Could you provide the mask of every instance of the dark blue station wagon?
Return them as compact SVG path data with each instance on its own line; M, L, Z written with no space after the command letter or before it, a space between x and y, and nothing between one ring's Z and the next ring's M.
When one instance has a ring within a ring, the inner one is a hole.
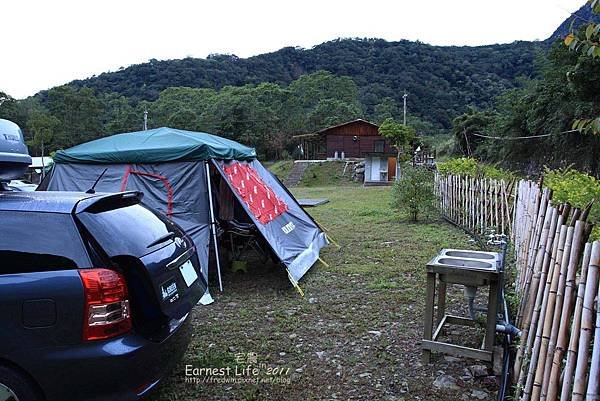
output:
M187 235L171 221L141 204L142 193L96 194L53 192L0 192L0 401L135 400L148 393L174 365L186 350L191 334L189 314L206 289L194 245Z

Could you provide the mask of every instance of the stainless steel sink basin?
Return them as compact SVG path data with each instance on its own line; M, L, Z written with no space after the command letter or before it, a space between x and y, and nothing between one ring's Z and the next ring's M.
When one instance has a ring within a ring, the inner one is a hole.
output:
M490 253L473 251L455 250L449 250L445 252L446 257L447 256L461 258L477 259L492 260L496 259L495 255Z
M437 259L436 263L443 265L462 268L487 269L491 270L495 269L495 263L486 262L481 260L461 258L449 257L445 257Z

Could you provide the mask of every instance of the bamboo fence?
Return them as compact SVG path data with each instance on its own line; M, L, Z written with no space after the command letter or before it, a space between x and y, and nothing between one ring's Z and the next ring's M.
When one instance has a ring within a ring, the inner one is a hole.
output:
M515 360L513 377L517 380L515 398L522 401L539 400L600 400L599 388L600 328L594 309L599 285L600 241L586 243L592 226L587 221L591 205L582 210L572 208L568 205L553 205L551 191L533 182L522 180L517 184L517 196L515 202L512 237L514 245L516 270L518 274L515 285L521 300L517 316L517 325L523 330Z
M501 180L450 175L446 177L436 173L435 180L435 190L438 201L438 206L441 212L446 218L463 227L477 234L484 235L492 229L498 234L510 234L512 227L512 210L514 203L512 194L514 183Z
M514 399L522 401L555 400L600 401L600 241L587 242L592 226L587 220L592 204L582 210L552 203L552 192L535 182L524 180L514 183L454 176L442 177L438 175L435 182L441 213L454 222L476 233L484 233L491 228L510 236L513 244L516 276L514 285L520 301L515 324L523 331L515 358L513 377L516 385Z

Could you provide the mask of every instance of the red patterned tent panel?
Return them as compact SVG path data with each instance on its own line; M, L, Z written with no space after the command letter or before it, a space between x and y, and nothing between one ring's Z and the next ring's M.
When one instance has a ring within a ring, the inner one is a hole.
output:
M247 164L243 164L235 162L223 167L228 180L256 218L259 221L264 225L270 222L283 213L288 210L288 207L260 177L258 173L253 168Z

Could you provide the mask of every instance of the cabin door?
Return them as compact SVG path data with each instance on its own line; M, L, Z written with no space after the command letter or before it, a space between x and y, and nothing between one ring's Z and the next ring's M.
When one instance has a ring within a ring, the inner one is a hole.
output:
M371 161L371 165L370 178L371 181L379 181L381 180L380 175L380 158L378 157L373 157Z
M388 157L388 181L391 181L395 180L396 174L396 157Z

